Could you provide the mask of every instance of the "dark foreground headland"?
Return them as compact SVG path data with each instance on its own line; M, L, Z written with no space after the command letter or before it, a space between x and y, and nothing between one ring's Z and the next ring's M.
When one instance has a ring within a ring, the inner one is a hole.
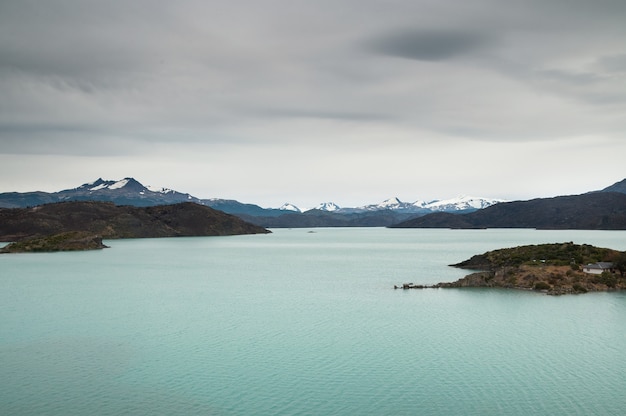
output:
M626 289L626 252L592 246L586 244L580 245L569 242L552 244L529 245L490 251L450 266L477 271L454 282L423 285L408 283L393 288L400 289L459 288L469 287L499 288L540 291L552 295L574 294L598 291L621 290Z
M110 239L203 236L222 236L271 233L267 229L244 221L237 217L199 204L190 203L145 207L119 206L106 202L82 201L50 204L29 208L0 209L0 242L20 242L25 244L12 246L9 250L18 250L18 247L38 247L37 250L24 251L63 251L70 240L83 241L87 238ZM92 245L85 243L84 249L93 249ZM80 237L66 234L81 232ZM76 241L69 246L82 247Z

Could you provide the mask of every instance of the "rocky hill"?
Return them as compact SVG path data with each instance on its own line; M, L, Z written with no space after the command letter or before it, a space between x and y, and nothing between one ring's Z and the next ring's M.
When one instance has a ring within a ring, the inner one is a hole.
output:
M393 225L394 228L526 228L549 229L591 229L622 230L626 229L626 194L617 192L596 192L588 194L537 199L526 201L517 201L497 204L471 213L461 214L436 213L412 219Z
M48 236L73 231L81 231L100 236L105 239L159 237L198 236L215 236L268 233L266 229L246 222L237 217L194 203L185 203L147 207L119 206L109 202L77 201L50 204L29 208L0 209L0 241L16 241L39 236Z
M586 245L579 245L568 242L564 243L532 245L496 250L484 253L452 266L457 267L484 271L471 274L455 282L449 283L440 283L437 287L493 287L538 290L554 295L623 289L626 289L626 280L624 276L626 269L626 252ZM582 266L590 263L610 262L615 266L612 273L593 274L582 272Z
M574 294L595 291L621 290L626 289L626 252L586 245L580 245L569 242L562 243L531 245L495 250L474 256L467 260L450 266L473 270L480 270L454 282L445 282L429 286L406 283L395 289L457 288L480 287L531 290L540 291L552 295ZM584 265L599 262L611 263L612 267L607 271L600 274L592 274L584 271Z

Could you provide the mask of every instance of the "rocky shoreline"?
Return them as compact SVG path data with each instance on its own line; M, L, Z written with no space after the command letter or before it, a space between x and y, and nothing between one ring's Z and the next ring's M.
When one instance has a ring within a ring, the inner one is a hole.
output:
M11 243L0 249L0 253L21 253L71 251L97 250L109 247L103 244L101 236L79 231L73 231L53 235L33 238Z
M590 292L626 290L626 252L586 245L578 245L571 243L563 243L523 246L492 251L479 255L460 263L450 266L478 270L454 282L444 282L431 285L424 285L405 283L400 286L395 285L393 289L469 288L497 288L534 291L552 295L580 294ZM586 264L600 261L612 262L613 268L599 273L589 273L584 271Z

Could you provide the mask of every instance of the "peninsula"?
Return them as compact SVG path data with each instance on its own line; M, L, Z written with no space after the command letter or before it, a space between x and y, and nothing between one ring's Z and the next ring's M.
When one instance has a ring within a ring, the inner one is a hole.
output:
M168 205L144 207L118 206L109 202L82 201L49 204L28 208L0 209L0 241L18 243L6 246L0 252L27 252L82 250L103 248L101 239L144 238L200 236L221 236L271 233L267 229L246 222L237 217L205 206L190 202Z
M410 283L394 288L411 289L478 287L500 288L541 291L550 295L560 295L626 289L626 252L592 246L585 244L579 245L572 242L550 244L528 245L496 250L473 256L469 259L449 266L476 271L454 282L431 285L417 285Z

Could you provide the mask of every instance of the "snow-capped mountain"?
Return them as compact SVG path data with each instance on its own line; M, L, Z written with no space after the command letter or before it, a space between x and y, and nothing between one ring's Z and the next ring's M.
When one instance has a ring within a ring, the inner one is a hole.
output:
M340 210L341 209L339 206L332 202L323 202L318 205L314 208L313 209L322 211L331 212L335 212Z
M450 199L435 201L425 205L424 207L432 211L440 212L441 211L447 212L462 211L475 210L482 209L501 202L505 202L504 200L467 196L459 196L459 197Z
M393 197L385 200L380 203L376 204L372 204L364 206L358 207L357 209L368 211L385 210L385 209L396 210L406 209L410 207L410 204L405 202L400 201L397 197Z
M309 210L302 210L293 204L286 203L278 209L264 208L257 205L222 199L200 199L186 193L181 193L168 188L145 186L133 178L128 177L121 180L105 180L101 178L74 188L52 193L38 192L0 194L0 207L13 208L31 206L64 201L86 200L109 201L119 205L148 206L173 204L183 202L193 202L211 207L230 214L251 217L277 217L288 213L292 214L315 215L315 210L327 212L337 215L362 214L370 218L379 213L386 216L424 215L433 212L443 211L448 212L465 212L485 208L501 201L500 200L465 196L446 200L405 202L396 197L390 198L379 203L353 208L343 208L332 202L324 202Z
M296 206L292 204L288 203L285 203L278 209L284 211L298 212L298 213L302 212L302 210Z
M189 199L194 199L188 194L182 194L168 188L156 187L149 185L145 186L132 178L125 178L121 180L115 181L108 180L108 182L100 178L93 182L85 184L75 190L87 190L93 192L107 189L110 190L116 190L123 189L127 191L136 191L142 194L150 193L167 194L174 194L185 195Z
M410 212L424 212L424 207L427 203L422 201L418 201L411 203L401 201L397 197L393 197L383 201L377 204L372 204L356 208L355 211L371 211L388 210Z
M502 200L474 197L463 196L456 198L443 200L425 201L420 200L413 202L403 202L396 197L388 199L380 203L363 206L356 208L345 208L340 210L340 212L357 212L389 210L407 213L417 213L438 212L442 211L449 212L454 212L474 210L485 208L499 202L503 202Z
M164 204L170 204L182 202L192 202L201 203L200 199L194 197L189 194L185 194L166 188L158 188L149 186L145 186L133 178L125 178L121 180L104 180L100 178L95 181L84 184L76 188L67 190L60 191L55 194L60 201L77 200L97 200L110 201L120 205L146 206Z

